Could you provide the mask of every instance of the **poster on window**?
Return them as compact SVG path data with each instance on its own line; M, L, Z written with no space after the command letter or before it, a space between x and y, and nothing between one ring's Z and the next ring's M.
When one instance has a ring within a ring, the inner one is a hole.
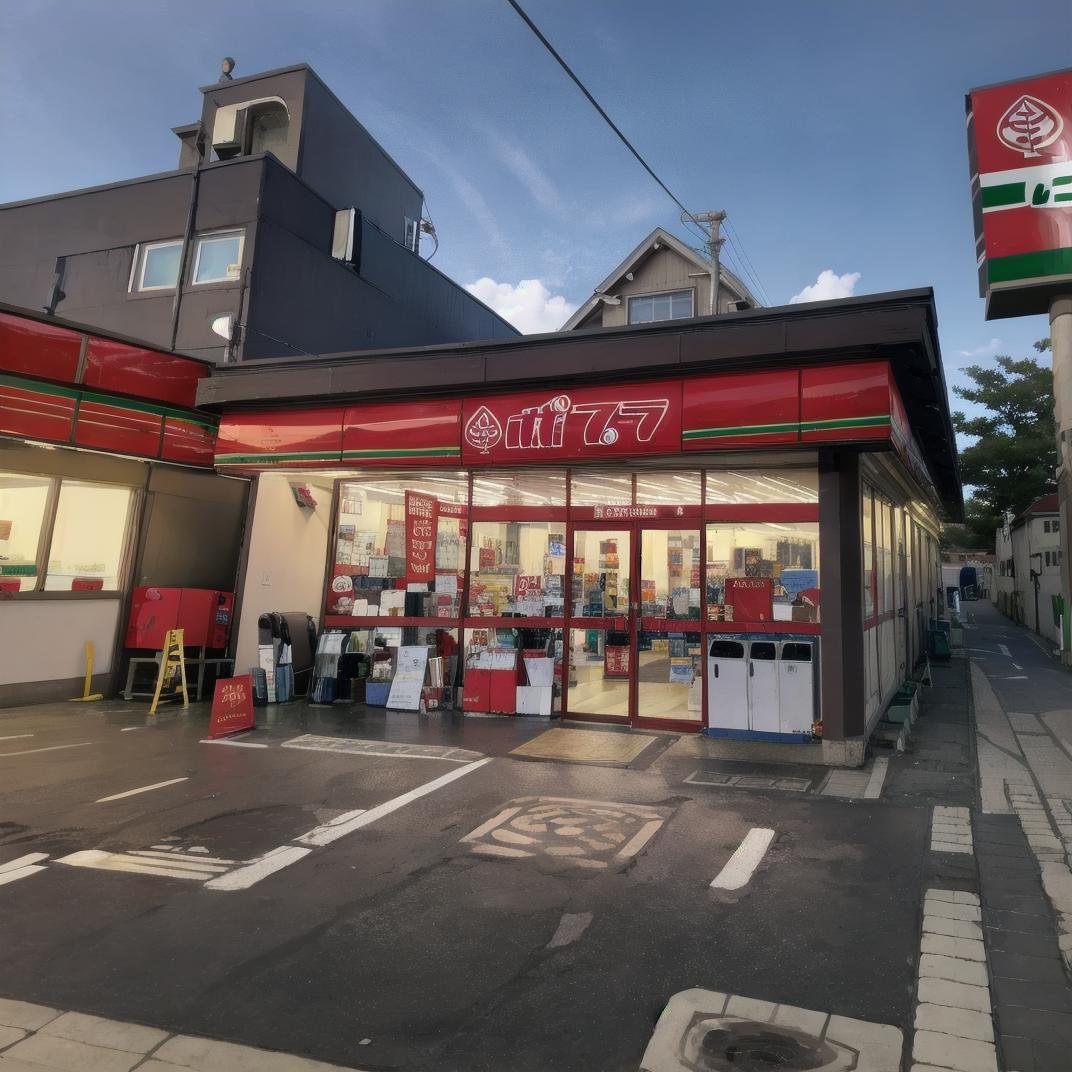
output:
M438 520L438 501L431 496L409 491L405 493L405 538L406 583L429 582L435 577L435 550Z
M726 579L725 601L727 608L732 608L732 620L727 614L727 620L742 622L764 622L772 620L773 582L768 578L737 577Z

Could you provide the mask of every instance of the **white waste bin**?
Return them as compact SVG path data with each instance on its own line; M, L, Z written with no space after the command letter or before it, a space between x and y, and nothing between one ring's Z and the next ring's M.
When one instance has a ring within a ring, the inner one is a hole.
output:
M805 734L810 735L814 721L814 644L810 641L795 640L782 642L778 669L779 683L779 710L780 732L791 734Z
M742 641L716 638L711 641L708 660L708 710L707 725L712 729L735 730L749 730L748 707L748 679L745 645Z
M774 733L780 732L778 663L777 656L778 644L774 641L762 641L752 640L749 646L748 694L750 715L749 726L752 731Z

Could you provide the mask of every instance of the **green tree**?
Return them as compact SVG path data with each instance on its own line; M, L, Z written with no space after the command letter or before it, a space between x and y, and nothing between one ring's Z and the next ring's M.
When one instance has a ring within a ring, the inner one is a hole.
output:
M966 506L965 532L976 535L975 547L993 543L993 533L1006 509L1018 514L1039 496L1054 491L1057 462L1052 371L1033 360L1001 355L996 358L996 367L973 365L963 370L972 384L953 388L955 395L986 410L984 414L969 416L959 411L952 414L956 432L976 440L960 452L960 467L963 484L974 491ZM1049 339L1034 344L1039 353L1049 349ZM947 540L958 534L951 532Z

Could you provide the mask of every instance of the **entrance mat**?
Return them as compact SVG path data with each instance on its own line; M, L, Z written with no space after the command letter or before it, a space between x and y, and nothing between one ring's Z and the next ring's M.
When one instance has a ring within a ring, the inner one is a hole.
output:
M659 737L623 732L556 728L545 731L508 753L521 758L544 759L585 764L627 766L637 759L652 743L663 739Z

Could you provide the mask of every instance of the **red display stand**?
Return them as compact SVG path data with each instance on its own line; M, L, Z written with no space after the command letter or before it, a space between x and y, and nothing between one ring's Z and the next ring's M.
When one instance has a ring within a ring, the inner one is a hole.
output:
M604 653L604 677L609 678L628 678L630 674L629 655L630 650L628 646L606 645Z

